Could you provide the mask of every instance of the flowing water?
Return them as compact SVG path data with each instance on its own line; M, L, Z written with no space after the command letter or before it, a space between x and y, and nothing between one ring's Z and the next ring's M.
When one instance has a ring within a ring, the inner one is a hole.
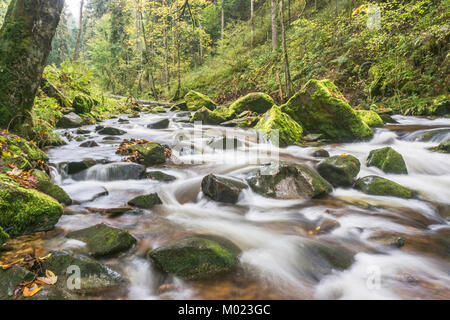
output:
M102 222L128 229L139 241L135 249L116 258L102 261L119 269L129 281L125 296L114 298L143 299L440 299L450 299L450 155L432 152L427 149L450 139L450 119L429 119L395 116L398 123L376 130L373 140L367 142L325 145L331 156L346 153L358 157L362 165L359 177L373 174L382 176L418 191L422 197L413 200L367 195L353 189L336 188L326 199L302 201L268 199L247 190L243 191L236 205L221 204L205 198L200 189L201 178L210 173L219 173L241 178L257 167L254 155L271 148L246 137L247 130L207 126L203 128L203 136L196 135L192 125L178 121L180 116L170 112L161 114L144 114L126 124L119 124L117 118L108 120L101 124L127 130L124 139L145 139L173 147L179 146L180 131L194 136L182 142L191 152L181 152L176 160L156 168L178 178L174 182L165 183L149 180L138 180L116 152L119 141L109 141L95 133L95 125L82 128L92 131L85 136L100 145L93 148L79 148L80 142L71 141L66 145L49 150L53 180L66 190L76 203L67 208L55 231L33 236L27 241L36 242L46 250L62 248L82 252L84 243L64 238L65 233ZM160 275L144 257L148 250L194 233L215 234L231 240L242 249L239 270L225 277L195 282ZM370 150L390 145L404 156L409 175L385 174L376 168L364 166ZM320 160L311 156L316 146L304 148L291 146L270 154L262 153L261 162L267 162L277 157L286 161L314 165ZM164 204L152 210L128 210L126 202L137 195L157 192ZM99 163L81 175L68 176L62 169L65 162L93 158ZM224 134L232 134L242 141L237 150L215 151L208 142ZM147 124L168 116L171 120L169 128L161 130L148 129ZM423 135L436 130L428 142L422 142ZM400 238L406 242L401 248L391 245ZM351 265L343 270L335 266L349 261ZM71 132L74 137L76 128L60 132Z

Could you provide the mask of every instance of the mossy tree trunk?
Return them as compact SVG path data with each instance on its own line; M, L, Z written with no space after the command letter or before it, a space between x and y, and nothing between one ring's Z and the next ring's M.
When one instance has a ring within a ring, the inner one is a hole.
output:
M64 4L64 0L32 0L11 0L2 28L0 30L0 127L7 128L14 128L27 121L32 108L39 83L51 49L51 43L57 27Z

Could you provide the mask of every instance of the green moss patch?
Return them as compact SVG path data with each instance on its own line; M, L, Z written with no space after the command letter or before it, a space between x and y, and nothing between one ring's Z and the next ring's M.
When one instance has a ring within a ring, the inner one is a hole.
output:
M373 150L371 151L367 160L367 166L374 166L378 168L387 173L400 174L406 174L408 173L405 162L401 154L396 151L390 147L386 147L379 149Z
M415 197L417 193L414 191L390 180L381 177L375 176L367 176L356 181L355 188L367 194L374 195L386 196L390 196L408 199Z
M384 123L382 119L376 112L368 110L356 110L356 113L359 118L370 127L380 127L384 126Z
M205 107L206 108L210 110L214 110L216 108L216 104L207 96L199 92L194 91L190 91L185 95L184 99L186 103L187 107L189 111L196 111Z
M230 107L236 114L240 114L245 111L249 110L253 112L258 114L262 114L269 110L274 104L275 106L275 101L268 95L264 93L258 92L253 92L255 93L250 93L245 96L240 98L233 103Z

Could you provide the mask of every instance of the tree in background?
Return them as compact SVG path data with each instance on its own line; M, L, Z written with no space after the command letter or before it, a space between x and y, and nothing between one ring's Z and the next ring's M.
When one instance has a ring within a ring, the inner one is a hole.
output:
M36 93L51 47L52 40L59 22L61 13L64 5L64 0L48 0L43 2L23 0L12 0L7 11L3 25L0 31L0 46L2 54L0 56L0 127L7 128L16 128L18 124L23 124L28 120L30 111L33 105Z
M80 44L80 41L83 29L83 15L84 1L86 0L81 0L80 6L79 19L78 30L76 42L74 52L72 57L72 61L76 61L78 58L78 52Z

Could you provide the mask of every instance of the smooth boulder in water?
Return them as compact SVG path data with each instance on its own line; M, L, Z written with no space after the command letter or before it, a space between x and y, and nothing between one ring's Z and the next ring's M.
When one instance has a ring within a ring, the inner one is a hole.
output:
M362 192L370 195L387 196L400 197L398 198L410 199L415 197L417 193L416 192L397 183L387 179L377 176L367 176L357 180L355 184L355 189L362 191Z
M176 177L165 173L161 171L149 171L144 174L144 177L150 179L158 181L167 182L175 181L177 179Z
M335 187L347 187L352 185L354 181L360 170L360 161L355 157L351 155L342 154L344 155L335 156L327 158L322 161L317 165L317 169L320 175L333 185Z
M119 129L111 127L103 127L102 129L98 130L98 134L103 135L112 136L119 135L123 135L127 132L126 131Z
M185 279L192 280L209 278L232 271L238 264L238 256L241 251L235 244L228 240L217 236L205 235L195 235L190 237L179 240L171 244L150 251L147 255L148 259L152 261L157 269L162 272L177 276Z
M204 107L210 110L214 110L216 108L216 104L207 96L199 92L198 92L191 90L185 95L184 100L186 103L187 107L189 111L196 111L203 108Z
M79 240L85 242L87 246L88 253L94 257L103 257L110 256L129 250L137 241L127 230L110 226L102 223L91 227L68 233L65 237Z
M96 161L92 159L85 159L81 161L79 161L69 162L65 167L66 172L70 175L78 173L87 169L95 165L96 165Z
M127 162L117 162L119 163L98 164L78 173L73 175L73 179L78 181L83 180L115 181L118 180L135 180L142 179L146 169L145 166L139 164Z
M80 147L87 148L91 148L100 146L99 145L98 143L92 140L91 141L87 141L82 143L81 145L80 143Z
M56 125L57 128L74 128L81 127L83 124L83 119L75 113L71 111L71 113L65 115L61 118L58 121Z
M369 155L366 163L368 167L374 166L380 169L386 173L399 174L406 174L408 173L405 162L401 154L396 151L390 147L386 147L380 149L372 150Z
M300 124L304 130L310 133L323 133L325 138L336 141L352 141L370 138L374 132L359 118L356 113L346 101L339 89L330 80L311 80L284 105L281 107L283 112L287 113L294 120Z
M60 187L56 185L52 182L50 178L45 172L38 170L34 170L32 175L38 179L35 184L38 189L45 194L49 195L56 200L61 204L66 205L72 205L72 200L64 190Z
M166 163L166 158L165 149L162 145L152 142L148 142L150 143L138 144L132 145L129 150L137 152L142 156L142 162L145 166L149 166Z
M162 202L157 193L151 193L153 194L141 195L136 197L129 201L128 200L128 205L144 209L150 209L156 205L158 205L162 204Z
M311 168L305 165L291 164L280 164L274 172L269 174L260 170L249 175L247 181L254 192L264 196L279 199L299 199L304 200L314 198L320 198L325 196L332 192L332 186L316 172Z
M210 174L203 178L201 185L203 193L210 198L216 201L226 203L231 203L233 204L237 202L239 197L240 192L248 187L244 181L234 178L212 174Z
M315 150L312 154L313 157L322 158L329 158L330 156L329 152L327 150L323 149L319 149Z
M148 128L153 129L164 129L168 128L170 122L169 119L165 118L165 119L158 120L147 125Z

